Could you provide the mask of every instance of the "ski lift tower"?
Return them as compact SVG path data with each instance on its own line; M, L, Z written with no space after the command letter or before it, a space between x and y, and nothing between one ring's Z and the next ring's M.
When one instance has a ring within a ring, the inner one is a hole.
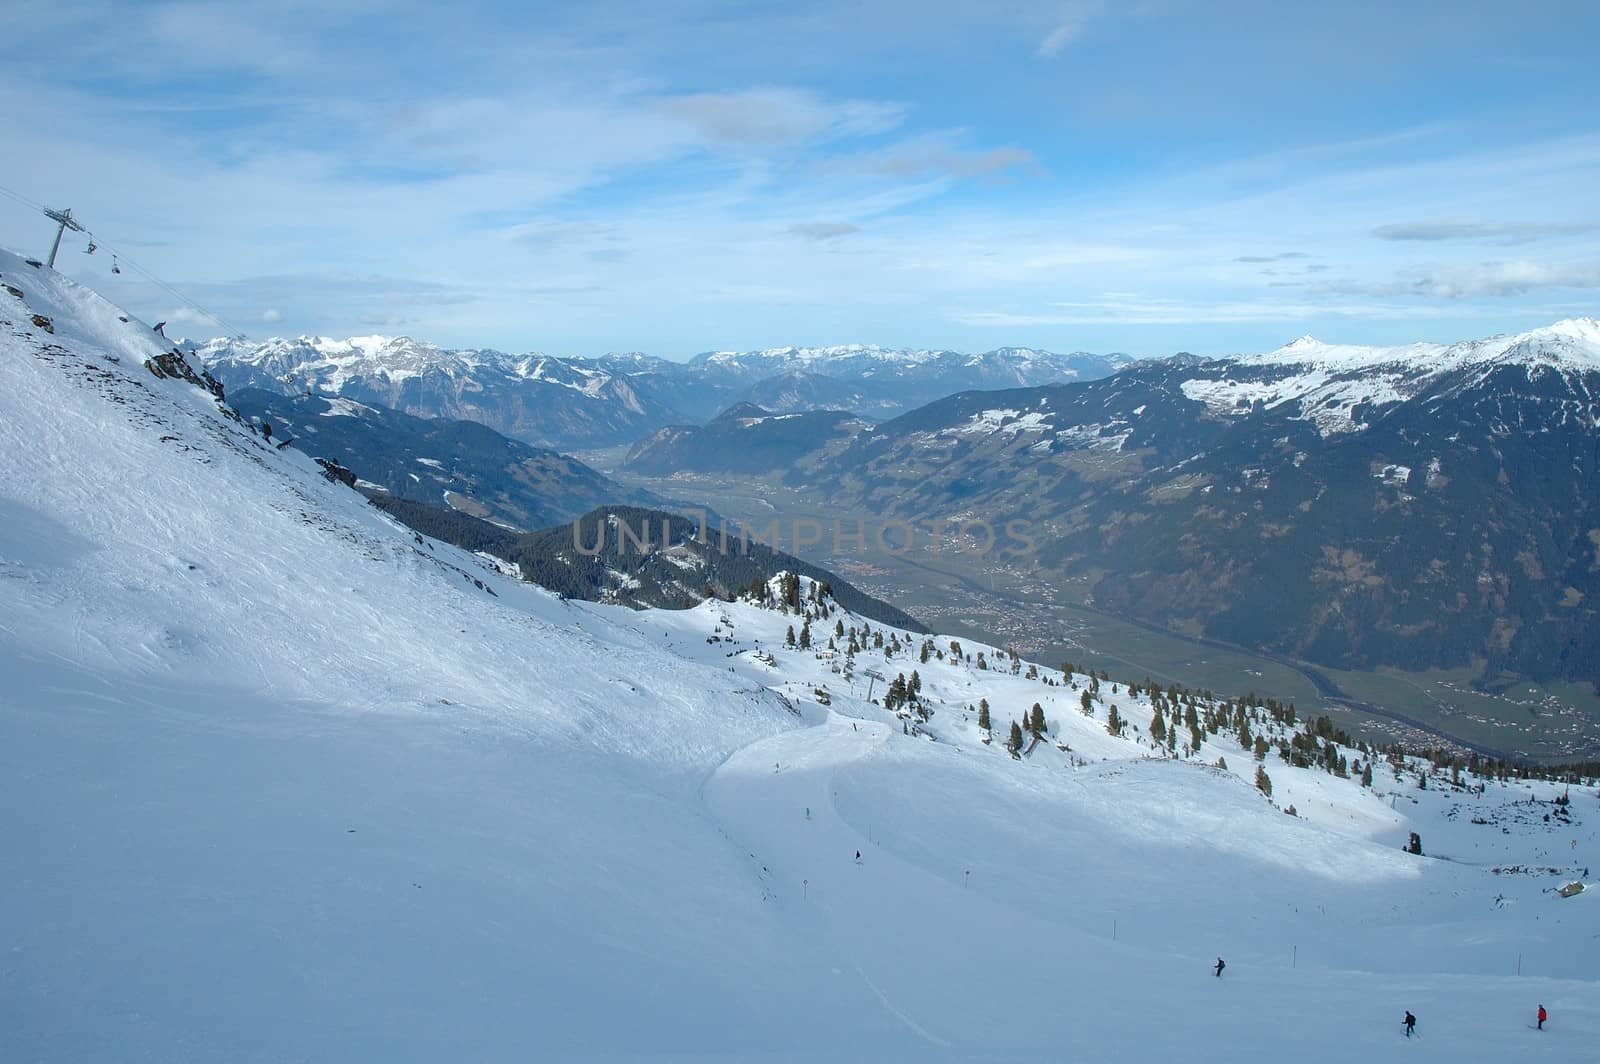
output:
M58 231L49 256L47 264L50 268L54 268L55 263L60 244L65 231L70 229L76 232L88 232L72 217L71 208L59 211L44 207L43 213L51 219L59 223Z

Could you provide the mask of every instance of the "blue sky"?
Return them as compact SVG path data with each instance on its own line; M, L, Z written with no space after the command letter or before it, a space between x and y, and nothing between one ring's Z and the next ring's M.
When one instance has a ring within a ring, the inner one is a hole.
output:
M98 238L247 335L404 333L444 344L569 354L638 350L675 358L710 349L853 342L981 350L1008 344L1141 354L1264 350L1306 333L1350 343L1461 339L1600 311L1600 75L1593 60L1600 5L1581 3L1207 3L1166 0L981 3L231 4L12 0L0 17L0 185L33 201L73 208ZM61 265L138 312L194 336L224 332L131 269L113 277L106 255L84 256L79 241ZM0 196L0 245L41 254L53 227L30 208Z

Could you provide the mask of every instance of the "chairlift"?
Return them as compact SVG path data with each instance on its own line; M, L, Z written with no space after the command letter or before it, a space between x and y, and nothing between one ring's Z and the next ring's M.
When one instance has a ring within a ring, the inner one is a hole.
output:
M97 250L97 246L91 236L91 238L86 248L84 253L91 255Z
M117 262L117 257L114 252L113 259L113 265L111 271L114 274L120 274L121 272L120 268Z

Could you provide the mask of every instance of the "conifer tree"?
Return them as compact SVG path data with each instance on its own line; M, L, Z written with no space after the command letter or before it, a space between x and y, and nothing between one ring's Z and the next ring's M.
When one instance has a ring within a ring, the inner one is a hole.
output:
M1361 779L1361 785L1365 788L1372 788L1373 780L1371 764L1370 760L1364 763Z
M809 620L803 623L799 638L799 647L802 649L810 649L812 642Z
M1152 718L1150 725L1150 732L1152 740L1158 744L1164 743L1167 736L1167 729L1161 712L1158 708Z
M978 711L978 717L977 722L980 729L987 731L991 729L991 722L989 706L986 700L980 700Z
M1121 719L1116 704L1110 706L1107 722L1107 729L1108 733L1114 736L1119 736L1123 728L1123 723Z
M796 646L796 638L794 629L791 624L787 629L785 642L787 647L792 647Z
M1037 701L1031 708L1029 720L1029 729L1034 735L1039 736L1043 735L1047 729L1044 713L1041 705Z
M1017 721L1013 720L1010 726L1010 731L1008 741L1008 749L1015 754L1020 751L1023 743L1023 738L1022 731Z
M1092 696L1088 690L1083 690L1080 700L1081 710L1084 715L1092 715Z
M1272 785L1270 779L1263 766L1258 764L1255 777L1255 783L1258 788L1265 795L1269 797L1272 795Z

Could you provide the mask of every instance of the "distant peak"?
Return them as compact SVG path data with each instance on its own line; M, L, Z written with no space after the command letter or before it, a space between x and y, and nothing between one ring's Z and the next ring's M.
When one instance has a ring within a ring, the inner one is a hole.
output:
M728 408L713 420L718 421L728 421L742 419L757 419L771 416L769 411L751 402L743 401Z

